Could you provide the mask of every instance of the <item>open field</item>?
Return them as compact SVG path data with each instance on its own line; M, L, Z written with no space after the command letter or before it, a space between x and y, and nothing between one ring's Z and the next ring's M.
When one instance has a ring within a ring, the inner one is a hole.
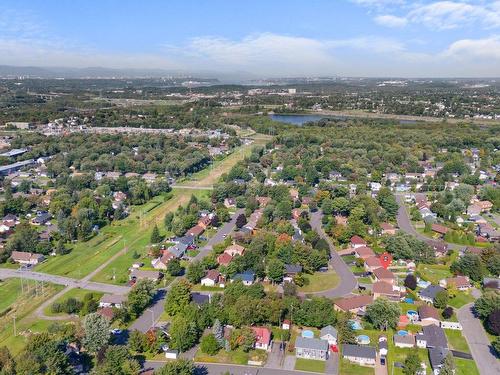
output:
M7 346L13 354L18 354L22 349L26 341L25 333L32 332L40 332L45 330L52 322L41 320L33 314L38 306L61 290L62 286L44 283L43 293L40 286L35 290L35 283L30 282L30 286L29 291L26 285L25 293L19 294L9 303L10 311L4 315L0 317L0 346ZM7 291L13 291L15 286L9 285L4 289L5 283L0 285L0 293L4 294ZM14 336L14 321L16 334Z
M98 301L102 297L104 293L100 292L92 291L84 289L79 289L75 288L70 290L66 293L54 301L54 303L61 303L65 301L70 298L74 298L81 301L85 296L90 293L94 295L94 299ZM47 316L64 316L68 314L62 313L53 313L51 310L51 304L44 309L44 314Z
M13 279L8 279L4 281L0 282L0 314L10 307L10 305L15 302L17 298L21 293L21 280L16 278L17 279L11 278Z
M309 280L309 284L302 287L298 288L299 291L305 293L318 292L334 288L339 282L339 277L336 272L332 271L326 272L317 272L311 275L305 275L305 278Z

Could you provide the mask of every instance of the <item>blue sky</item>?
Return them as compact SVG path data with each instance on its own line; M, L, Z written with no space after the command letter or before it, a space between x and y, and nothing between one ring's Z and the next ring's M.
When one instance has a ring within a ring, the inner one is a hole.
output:
M261 76L337 75L350 76L401 76L424 77L447 76L500 76L500 1L464 0L445 1L367 0L150 0L31 0L3 0L0 4L0 64L15 65L136 68L159 68L183 71L209 70L234 72L242 71Z

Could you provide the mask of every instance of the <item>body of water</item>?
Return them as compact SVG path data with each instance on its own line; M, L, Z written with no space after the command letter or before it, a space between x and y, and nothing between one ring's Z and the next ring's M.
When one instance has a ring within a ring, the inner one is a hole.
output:
M272 114L268 116L273 120L298 126L302 126L304 123L311 122L316 122L326 118L331 119L342 120L346 120L350 117L346 116L328 116L324 115L290 114ZM414 120L399 120L399 124L413 124L417 122Z

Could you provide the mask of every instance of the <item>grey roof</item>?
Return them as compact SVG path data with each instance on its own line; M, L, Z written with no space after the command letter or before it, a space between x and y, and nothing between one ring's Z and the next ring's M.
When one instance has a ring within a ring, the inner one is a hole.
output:
M0 166L0 173L7 173L11 171L20 169L23 167L30 165L35 164L35 160L34 159L31 159L27 160L14 163L8 165Z
M182 257L185 253L186 251L188 246L186 244L179 242L179 243L169 248L168 251L173 254L176 258L178 258Z
M376 359L376 349L372 347L368 346L363 346L347 344L343 344L343 356L354 357L367 358L372 359Z
M323 327L320 331L320 337L322 337L329 334L330 335L336 338L337 338L338 334L336 329L330 325Z
M195 239L193 235L186 235L178 239L179 243L180 243L184 244L188 246L194 243Z
M289 264L285 264L285 272L289 274L290 273L298 273L302 272L302 267L301 265Z
M395 334L393 337L394 343L409 344L414 345L415 343L415 336L411 335L401 335Z
M100 302L104 303L117 304L125 303L123 302L127 301L127 297L123 295L106 294L104 295L103 295L100 301Z
M307 338L303 337L299 336L301 337L297 337L295 345L296 348L302 348L309 349L322 350L327 351L328 349L328 341L315 338Z
M206 303L209 303L210 299L210 295L194 292L192 293L191 294L191 299L194 303L198 305L202 305Z
M448 349L442 347L438 347L436 348L430 348L429 351L429 357L431 366L433 370L437 369L438 368L442 365L444 360L448 353Z
M427 347L440 347L447 348L448 346L446 337L444 332L442 328L436 325L433 324L423 327L423 333L419 334L417 337L421 339L425 339L427 343L426 344Z
M382 341L379 341L379 349L388 349L388 344L386 340Z
M438 292L442 291L445 289L440 286L431 284L426 288L422 290L419 292L420 296L426 297L431 299L433 300Z
M233 276L233 280L240 280L249 282L253 282L255 278L255 274L253 271L249 270L245 271L246 272L236 274Z
M36 216L33 220L33 222L39 223L42 224L46 222L51 219L52 215L51 214L47 212L44 212Z
M500 278L489 278L485 277L483 280L483 285L485 288L489 288L500 289Z

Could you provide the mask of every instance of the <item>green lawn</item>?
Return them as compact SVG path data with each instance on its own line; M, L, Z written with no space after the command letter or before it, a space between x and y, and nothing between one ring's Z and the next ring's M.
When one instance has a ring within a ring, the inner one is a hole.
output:
M422 274L422 278L435 284L439 284L439 280L446 278L453 276L452 275L449 269L449 266L445 265L437 265L419 264L417 270Z
M304 371L323 373L325 372L326 363L325 361L315 360L304 359L302 358L297 358L296 361L295 366L295 370Z
M20 279L14 278L10 279L0 282L0 314L8 308L15 302L17 298L21 293L21 283Z
M456 296L453 298L449 300L448 304L456 309L457 309L465 305L474 301L475 300L473 296L470 293L466 292L458 292Z
M454 359L456 366L456 375L480 375L480 374L474 361L472 360L463 359L459 358L454 358Z
M339 374L344 375L373 375L374 373L374 368L361 366L352 363L346 360L342 359L340 361L340 365Z
M215 363L226 363L242 365L247 365L249 360L260 361L264 362L267 358L267 353L262 350L251 350L250 352L246 353L241 350L236 350L227 352L222 348L217 355L211 356L201 352L201 349L197 352L194 359L196 362Z
M470 351L467 343L465 339L462 335L462 331L456 330L444 329L448 342L450 346L450 349L452 349L469 353Z
M84 289L75 288L70 290L62 296L53 303L60 303L65 301L70 298L74 298L81 301L87 293L91 293L94 295L94 299L98 301L100 300L104 293L95 291L92 291ZM51 310L51 305L50 305L44 309L44 314L48 316L63 316L67 314L63 313L53 313Z
M313 292L317 292L326 290L334 288L339 282L339 278L337 274L333 271L326 272L317 272L311 275L305 275L305 278L309 281L308 285L298 288L299 291L304 293Z

